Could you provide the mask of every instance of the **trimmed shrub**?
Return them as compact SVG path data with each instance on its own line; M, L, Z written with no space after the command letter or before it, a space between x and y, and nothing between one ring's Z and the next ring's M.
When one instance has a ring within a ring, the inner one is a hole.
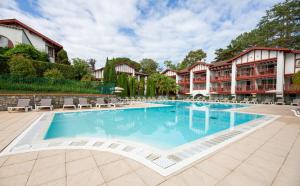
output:
M28 77L32 77L36 76L36 72L31 60L28 59L21 55L14 55L16 56L12 56L9 62L9 66L10 74L15 76Z
M55 68L53 69L48 69L48 70L44 72L44 76L45 78L58 79L62 79L64 78L63 74L57 69Z

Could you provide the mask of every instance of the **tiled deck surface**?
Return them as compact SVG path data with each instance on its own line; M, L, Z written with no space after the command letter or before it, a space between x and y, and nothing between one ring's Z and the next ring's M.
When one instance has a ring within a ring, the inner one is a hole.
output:
M288 106L262 105L256 105L243 110L247 112L274 114L283 116L270 124L258 130L246 137L234 143L229 145L206 158L198 161L173 175L166 177L161 176L152 170L133 160L112 153L106 152L83 150L54 150L26 153L8 156L0 158L0 185L110 185L173 185L227 185L225 186L235 185L239 186L244 185L254 186L261 185L286 185L291 186L300 184L300 118L295 117ZM14 113L0 112L0 150L4 148L39 116L42 112L18 113Z

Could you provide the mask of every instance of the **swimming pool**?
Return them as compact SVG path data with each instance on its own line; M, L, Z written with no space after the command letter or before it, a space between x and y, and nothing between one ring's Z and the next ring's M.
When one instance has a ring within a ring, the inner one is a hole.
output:
M64 138L84 137L114 139L121 139L141 143L164 150L168 150L193 141L227 130L254 120L263 117L262 115L234 112L228 111L230 109L243 107L243 105L235 104L224 104L218 103L212 104L208 103L174 102L168 101L158 103L167 105L162 107L143 108L95 111L90 111L66 113L56 113L44 137L45 140L49 139Z

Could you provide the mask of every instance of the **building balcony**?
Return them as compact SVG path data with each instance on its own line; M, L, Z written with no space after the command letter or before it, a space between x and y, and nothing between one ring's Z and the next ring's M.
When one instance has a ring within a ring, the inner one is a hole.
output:
M210 90L211 93L224 94L230 94L231 92L231 87L211 87Z
M239 80L247 79L255 77L254 72L255 71L237 71L237 75L236 79Z
M213 82L222 82L231 81L231 76L214 76L216 77L212 77L210 81Z
M206 90L206 87L194 87L193 90Z
M285 84L284 91L284 92L289 93L300 93L300 85L287 84L286 86Z
M206 77L198 77L200 78L195 78L193 79L193 83L206 83Z
M182 79L184 80L180 80L179 79L178 84L184 85L185 84L190 84L190 83L189 79Z
M251 94L256 93L260 94L273 93L276 91L276 84L260 84L262 85L257 85L257 87L254 86L256 85L238 85L236 88L236 94Z
M250 94L254 92L256 92L255 86L253 85L239 85L241 86L237 86L236 89L236 93L239 94Z
M188 89L181 89L180 91L179 89L179 94L187 94L191 91Z
M276 69L274 68L270 69L258 69L257 71L258 73L254 76L257 78L263 78L272 77L276 76Z

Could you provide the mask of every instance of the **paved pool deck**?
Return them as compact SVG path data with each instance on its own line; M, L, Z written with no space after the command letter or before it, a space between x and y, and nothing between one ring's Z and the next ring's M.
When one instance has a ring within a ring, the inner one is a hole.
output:
M293 186L300 185L300 118L294 116L290 109L295 107L288 106L268 105L253 105L249 107L241 110L242 111L263 114L273 114L282 116L273 122L237 141L224 147L216 152L197 161L183 169L167 177L163 177L151 169L131 159L115 154L108 152L85 150L50 150L17 154L8 156L0 157L0 185L58 185L128 185L132 186L137 185L198 185L222 185L231 186L235 185L239 186L244 185L254 186L261 185L286 185ZM44 112L33 112L24 113L16 113L0 112L0 150L2 150L9 144ZM144 104L135 104L130 107L136 107L145 106Z

